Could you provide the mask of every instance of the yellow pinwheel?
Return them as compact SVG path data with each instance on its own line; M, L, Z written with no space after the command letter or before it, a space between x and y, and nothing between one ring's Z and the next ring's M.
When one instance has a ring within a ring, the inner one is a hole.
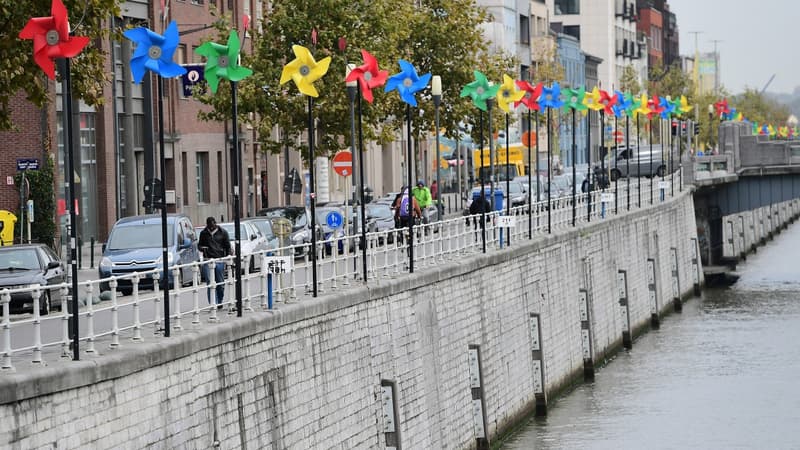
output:
M688 101L685 95L681 95L680 100L680 114L687 114L694 108L690 105L689 105Z
M648 116L652 112L648 105L649 101L646 93L643 93L642 92L639 107L633 112L638 115L642 114Z
M583 102L588 108L594 111L599 111L605 108L601 102L601 98L599 90L596 85L592 91L585 96Z
M518 89L515 83L515 80L509 76L504 74L503 79L504 81L497 93L496 98L499 106L505 113L510 113L510 105L521 100L525 96L525 92Z
M775 136L776 134L776 129L772 126L774 125L770 124L767 129L768 131L768 135L771 136Z
M328 70L331 61L331 57L327 57L317 62L306 47L298 45L293 45L292 48L296 58L284 66L280 81L280 85L293 80L300 92L311 97L318 97L318 92L312 83L325 75Z

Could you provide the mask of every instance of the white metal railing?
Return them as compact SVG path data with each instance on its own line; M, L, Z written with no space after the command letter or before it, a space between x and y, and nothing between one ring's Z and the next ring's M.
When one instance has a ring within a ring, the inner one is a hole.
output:
M573 225L573 196L568 195L486 214L485 231L481 231L481 215L453 217L433 223L414 225L414 269L421 271L482 252L485 240L486 251L495 251L541 235L571 229ZM155 269L102 280L87 280L78 282L79 313L79 350L88 354L111 351L122 346L160 338L164 333L164 298L160 287L161 269ZM71 326L70 283L0 290L0 309L2 313L0 340L0 368L14 371L14 360L42 364L45 355L71 357ZM409 270L409 236L406 228L368 233L364 244L359 236L332 238L317 243L316 254L317 293L321 295L342 290L357 284L395 277ZM171 279L185 281L171 286L169 312L170 331L176 333L226 320L236 315L234 256L171 267ZM242 314L253 314L268 310L278 304L295 302L309 297L313 290L313 269L310 256L311 245L307 243L299 247L291 246L252 255L245 255L241 267L250 268L250 258L258 258L260 271L242 274ZM577 194L574 202L576 226L605 219L627 212L629 188L631 210L650 206L650 189L654 189L653 204L661 202L660 178L622 179L605 190ZM31 296L35 305L42 299L51 299L50 314L44 315L34 305L32 314L11 314L11 299L18 296ZM224 298L219 310L215 303L216 282L213 267L220 262L224 264ZM511 228L501 228L500 223L509 211L515 220ZM616 202L600 202L604 194L614 194L616 185ZM678 192L679 186L669 187L664 194L665 199ZM367 277L365 282L363 270L363 245L366 252ZM664 181L677 182L676 173L666 177ZM279 270L277 259L291 263Z

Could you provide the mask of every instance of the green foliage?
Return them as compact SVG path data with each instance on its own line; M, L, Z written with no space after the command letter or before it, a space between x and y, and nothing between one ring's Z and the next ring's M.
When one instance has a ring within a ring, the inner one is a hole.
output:
M48 102L48 80L33 60L32 41L19 39L18 35L31 17L50 16L51 0L28 0L24 1L0 1L0 61L3 61L3 68L0 72L0 130L13 129L9 105L10 98L20 91L24 91L28 100L41 107ZM80 55L72 59L72 69L73 95L92 105L102 104L103 86L110 80L110 75L105 67L106 56L103 50L90 42ZM111 32L105 23L110 17L119 15L119 2L115 0L63 0L69 14L72 31L78 35L91 37L95 43L98 38L107 37Z
M472 0L423 0L415 4L390 0L357 1L329 0L310 2L303 0L275 0L265 14L260 32L253 32L254 55L243 55L242 65L254 69L254 74L238 84L238 106L242 121L251 123L257 128L262 150L278 154L286 145L294 149L297 138L306 134L308 116L307 97L300 95L292 82L282 85L278 84L283 66L294 58L290 48L294 44L307 46L318 60L331 55L332 60L328 74L314 84L321 95L314 102L316 156L330 155L350 143L350 105L344 82L346 62L362 65L360 49L367 49L391 75L399 71L398 60L402 58L412 63L420 74L431 72L442 77L442 106L440 112L440 124L451 137L455 136L459 120L477 121L477 114L470 101L459 97L460 89L473 79L473 70L480 69L498 83L504 73L517 74L511 59L503 56L489 55L488 45L483 38L480 24L487 20L486 13ZM362 103L364 141L389 142L405 129L406 109L396 92L385 93L376 88L374 104ZM222 83L216 95L206 93L197 97L202 102L213 106L213 111L199 114L203 120L230 120L230 92L228 83ZM433 132L434 112L429 89L416 94L420 106L412 111L415 136ZM346 38L347 48L343 53L338 50L339 38ZM315 47L311 41L311 29L317 29L318 41ZM276 139L271 139L275 127L280 131ZM216 39L222 42L224 33Z
M41 164L39 170L28 170L25 175L30 187L29 199L34 201L34 221L31 225L32 241L44 243L54 249L56 226L54 219L56 211L54 184L54 162L49 155ZM22 173L17 173L14 178L18 190L22 180ZM18 222L17 227L23 226L27 227L26 223ZM15 236L19 236L19 228L15 228ZM19 210L16 217L20 217ZM28 220L26 216L25 222Z
M685 94L689 100L691 97L694 92L694 84L689 75L684 72L678 65L672 65L665 70L662 66L657 66L650 69L648 84L648 94L653 95L678 97Z
M634 95L640 94L642 90L638 75L636 71L632 65L625 65L622 72L620 76L620 91L625 92L629 92Z
M762 94L757 90L750 88L746 88L744 92L735 96L729 100L730 104L745 115L748 120L762 124L771 124L776 127L785 126L790 113L789 107L776 101Z

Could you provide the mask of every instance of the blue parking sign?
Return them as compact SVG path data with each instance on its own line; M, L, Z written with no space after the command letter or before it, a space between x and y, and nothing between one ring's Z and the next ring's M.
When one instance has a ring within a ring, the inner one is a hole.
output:
M335 211L330 211L326 216L326 223L329 227L334 229L339 228L343 225L343 215Z

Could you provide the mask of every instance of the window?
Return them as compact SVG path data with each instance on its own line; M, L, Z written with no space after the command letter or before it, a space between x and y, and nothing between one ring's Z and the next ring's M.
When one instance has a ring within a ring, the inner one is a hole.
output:
M195 63L203 63L204 57L201 55L197 53L197 50L198 46L192 46L192 62Z
M208 152L196 152L196 187L197 203L209 203L209 169Z
M224 194L225 190L224 185L224 181L225 179L223 175L224 171L223 170L223 161L222 152L218 150L217 155L217 169L218 191L218 200L220 203L224 202Z
M580 0L555 0L554 8L556 15L569 14L579 14L580 10L579 3L580 5Z
M188 175L187 152L182 152L182 162L181 166L182 170L182 189L183 205L189 205L188 193L189 187Z
M521 65L520 68L520 79L526 81L531 81L530 67L526 65Z
M185 64L186 62L186 45L184 44L179 44L175 55L174 60L177 64Z
M563 33L571 36L575 38L580 41L580 26L564 26L563 29Z
M528 16L524 15L520 15L519 21L520 23L520 35L519 39L522 44L530 44L530 20Z

